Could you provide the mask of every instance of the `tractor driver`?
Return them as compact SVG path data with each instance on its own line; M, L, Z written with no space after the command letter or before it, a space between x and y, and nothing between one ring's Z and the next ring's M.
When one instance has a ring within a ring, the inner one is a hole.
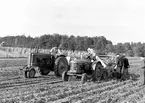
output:
M91 60L95 58L96 56L96 54L94 50L90 48L87 49L88 55L88 57L87 58Z
M59 47L53 47L50 51L50 52L52 55L56 55L61 51L57 48Z
M62 55L63 54L62 49L62 48L57 47L53 47L50 51L51 55L57 56L58 55Z

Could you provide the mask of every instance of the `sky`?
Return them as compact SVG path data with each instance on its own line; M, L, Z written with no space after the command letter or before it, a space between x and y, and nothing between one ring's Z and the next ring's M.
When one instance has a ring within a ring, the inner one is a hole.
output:
M110 40L115 44L119 42L145 42L145 6L145 0L0 0L0 37L8 36L23 35L37 37L46 34L53 34L55 33L78 36L87 36L91 37L98 36L102 36L106 37L106 39Z

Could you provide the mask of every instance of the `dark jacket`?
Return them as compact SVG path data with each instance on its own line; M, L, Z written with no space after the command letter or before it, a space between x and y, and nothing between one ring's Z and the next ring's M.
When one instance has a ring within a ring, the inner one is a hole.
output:
M119 67L123 67L123 57L122 56L118 58L117 63L118 68Z
M124 68L129 68L129 62L127 58L124 58L123 60Z

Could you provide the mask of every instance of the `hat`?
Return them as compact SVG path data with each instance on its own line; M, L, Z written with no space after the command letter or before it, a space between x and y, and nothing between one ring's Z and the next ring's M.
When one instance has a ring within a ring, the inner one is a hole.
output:
M124 53L121 55L124 57L127 55Z
M119 57L119 55L116 55L116 57Z

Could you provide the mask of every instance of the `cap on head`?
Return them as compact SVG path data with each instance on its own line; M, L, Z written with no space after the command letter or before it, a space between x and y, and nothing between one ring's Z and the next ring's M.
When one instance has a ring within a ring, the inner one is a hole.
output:
M116 55L116 57L119 57L119 55Z
M127 55L124 53L123 52L122 57L125 57Z
M92 53L94 50L92 48L88 48L87 51Z
M90 51L90 48L88 48L87 51Z

